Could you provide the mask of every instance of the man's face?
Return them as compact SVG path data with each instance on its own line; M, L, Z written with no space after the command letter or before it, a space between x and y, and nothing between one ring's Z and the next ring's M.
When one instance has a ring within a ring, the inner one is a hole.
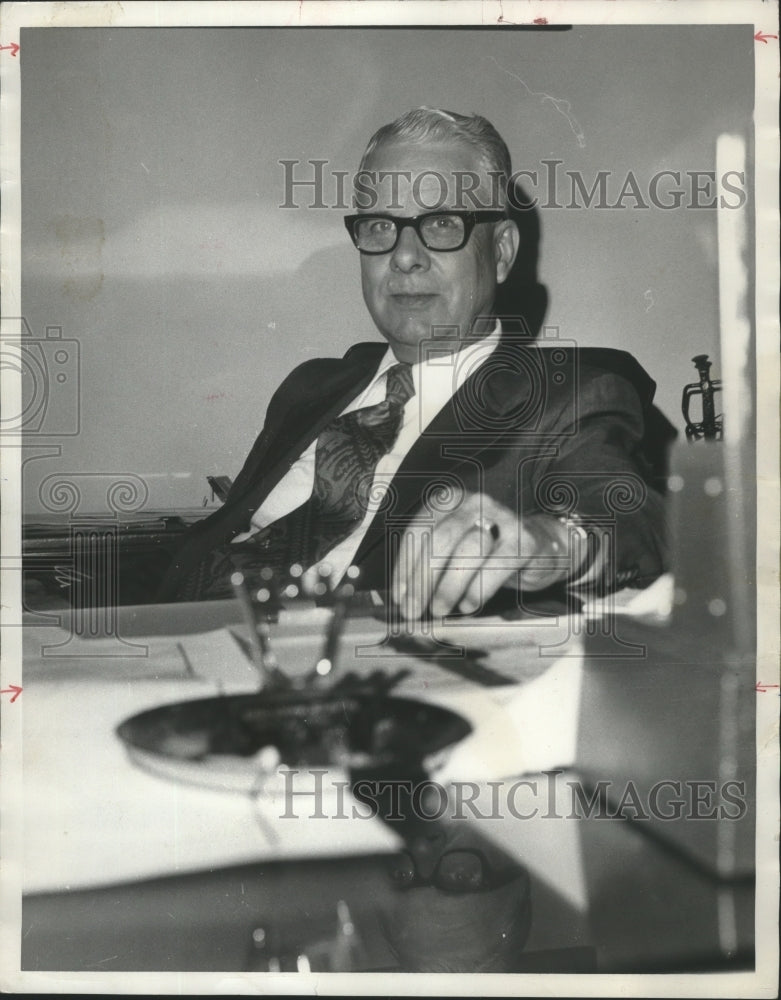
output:
M530 874L502 850L476 834L471 825L459 821L446 828L427 824L430 828L407 838L403 852L391 862L392 876L396 889L383 920L384 931L404 971L434 971L440 969L467 971L510 971L526 941L531 923ZM489 881L485 886L478 885L474 864L469 860L476 852L483 858L482 873ZM491 871L500 876L492 888ZM458 857L463 858L460 878Z
M413 363L420 360L419 344L435 335L462 340L470 334L485 335L493 324L475 322L478 318L490 315L497 283L505 280L517 251L518 232L515 224L507 220L497 223L478 223L463 249L447 252L428 250L412 227L402 228L397 245L391 252L375 255L361 254L362 295L377 327L390 344L398 360ZM376 206L370 210L397 216L417 216L437 208L472 210L476 207L497 208L496 197L477 150L468 145L456 142L421 144L394 142L378 146L364 167L378 174ZM470 177L480 177L480 185L469 195Z

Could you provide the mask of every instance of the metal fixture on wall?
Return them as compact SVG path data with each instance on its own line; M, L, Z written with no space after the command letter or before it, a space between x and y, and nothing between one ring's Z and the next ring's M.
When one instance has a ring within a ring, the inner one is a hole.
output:
M723 417L721 413L716 414L715 405L715 393L721 391L721 380L710 378L711 363L707 354L695 355L692 360L699 374L699 382L687 384L683 389L682 402L682 410L685 421L686 438L691 442L702 439L711 440L721 440L723 436ZM697 422L691 420L690 409L692 397L701 395L702 415L701 421Z

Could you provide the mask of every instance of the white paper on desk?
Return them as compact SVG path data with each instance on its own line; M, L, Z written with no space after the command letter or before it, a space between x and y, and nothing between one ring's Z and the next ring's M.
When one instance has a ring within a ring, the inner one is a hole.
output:
M473 724L473 734L440 755L433 764L433 776L437 781L468 780L484 781L543 771L550 768L571 766L575 759L583 669L581 658L566 657L553 662L544 672L521 686L495 689L476 695L474 691L461 691L446 695L440 701L468 715Z
M584 608L584 614L591 618L598 618L608 614L626 615L638 620L656 623L663 622L669 619L672 613L674 600L674 577L672 573L664 573L645 589L626 588L603 598L587 598Z
M295 800L301 807L286 818L279 801L264 802L261 798L188 785L150 774L131 761L115 730L119 724L134 714L164 704L257 688L257 679L232 636L223 631L182 637L181 642L193 670L186 673L176 637L150 639L150 659L111 657L27 663L30 684L24 717L24 892L62 891L256 861L266 858L332 856L393 849L397 840L380 823L350 821L350 800L346 801L344 820L334 813L327 822L310 822L311 796Z

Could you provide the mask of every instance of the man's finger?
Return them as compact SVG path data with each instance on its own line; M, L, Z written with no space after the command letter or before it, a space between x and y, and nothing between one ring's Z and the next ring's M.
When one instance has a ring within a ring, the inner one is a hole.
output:
M403 619L410 620L421 617L424 597L421 592L422 582L419 568L421 561L419 550L422 544L421 533L409 527L400 537L393 579L391 597Z
M435 570L433 565L447 559L459 538L458 525L451 515L440 516L439 521L433 521L427 512L411 520L401 537L395 567L392 597L404 618L408 620L420 619L429 607L440 571Z
M433 598L431 605L432 615L442 616L457 608L465 595L476 587L479 594L480 572L490 555L494 542L493 537L475 521L465 528L462 525L460 539L451 546L449 558L445 567L432 574L432 584Z
M516 570L515 566L505 565L494 568L498 555L495 553L491 560L486 561L480 571L471 581L465 593L458 604L458 610L465 614L472 614L479 610L486 602L491 599L507 581L515 576ZM505 564L510 561L504 559Z

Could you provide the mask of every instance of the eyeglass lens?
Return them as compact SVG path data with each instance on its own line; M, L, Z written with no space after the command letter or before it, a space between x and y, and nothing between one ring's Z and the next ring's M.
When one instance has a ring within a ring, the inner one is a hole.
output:
M404 854L396 860L392 873L393 881L401 888L420 882L430 883L442 889L454 891L468 891L482 888L486 879L482 860L476 853L466 850L453 850L441 856L431 879L420 879L412 856Z
M445 855L441 859L437 869L437 881L443 888L456 889L477 889L482 887L484 879L483 867L481 859L473 853L464 851L454 851Z
M437 250L454 249L464 242L465 224L461 217L448 214L432 214L419 219L415 227L426 248ZM366 216L357 221L354 230L358 248L371 252L388 252L397 242L397 224L394 219Z

